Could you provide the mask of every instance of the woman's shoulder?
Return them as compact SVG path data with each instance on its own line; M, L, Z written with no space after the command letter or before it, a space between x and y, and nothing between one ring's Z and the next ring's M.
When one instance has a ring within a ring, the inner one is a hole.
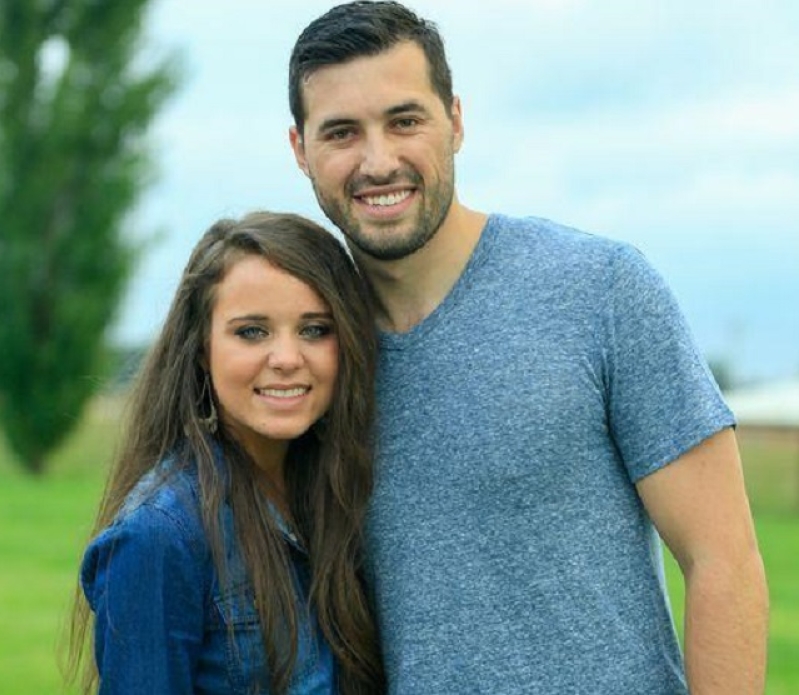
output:
M165 471L154 470L142 478L128 496L116 518L89 542L83 556L80 569L80 581L87 600L94 610L115 596L114 601L126 601L125 596L148 602L148 592L155 592L152 596L161 596L163 588L194 587L177 591L180 595L205 596L211 584L212 569L210 551L203 529L199 509L193 499L194 492L190 474L175 470L164 478Z
M142 477L128 494L114 520L109 527L110 532L135 529L146 530L157 535L158 529L169 530L194 541L202 535L202 520L198 478L196 467L191 464L184 464L174 459L166 458Z
M185 571L203 567L208 559L208 546L203 528L197 488L197 474L192 468L179 466L167 460L158 465L142 477L131 491L114 519L91 540L84 554L81 573L84 586L93 583L98 571L107 566L113 556L115 563L151 573L152 567L162 561L168 563L170 558L180 558Z

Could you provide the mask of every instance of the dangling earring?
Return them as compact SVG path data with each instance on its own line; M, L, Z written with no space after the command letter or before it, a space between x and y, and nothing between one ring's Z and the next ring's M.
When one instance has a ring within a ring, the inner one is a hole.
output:
M199 419L200 424L206 428L211 435L215 434L218 428L218 417L213 396L213 391L211 386L209 373L205 371L202 390L200 400L198 405L201 413L207 396L208 404L208 415Z

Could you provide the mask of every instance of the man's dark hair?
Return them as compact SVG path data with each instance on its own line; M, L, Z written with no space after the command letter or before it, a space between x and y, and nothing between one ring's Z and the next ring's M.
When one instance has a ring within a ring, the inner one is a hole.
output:
M453 97L451 72L446 57L442 38L435 24L420 17L402 4L391 1L358 0L334 7L309 24L297 39L291 55L289 67L289 104L298 132L302 134L306 115L302 87L306 78L320 68L344 63L356 58L377 55L404 41L413 41L424 51L432 88L441 99L448 113L451 113Z

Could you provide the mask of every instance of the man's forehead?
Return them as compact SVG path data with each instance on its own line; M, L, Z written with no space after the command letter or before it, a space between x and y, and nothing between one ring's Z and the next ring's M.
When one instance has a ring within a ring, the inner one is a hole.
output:
M357 112L374 117L387 115L400 105L413 103L423 105L430 100L438 98L433 89L423 52L414 45L411 51L393 49L374 56L359 57L343 63L322 67L306 75L301 85L306 117L315 120L326 120L330 118L353 118ZM420 55L414 56L413 50L417 50Z

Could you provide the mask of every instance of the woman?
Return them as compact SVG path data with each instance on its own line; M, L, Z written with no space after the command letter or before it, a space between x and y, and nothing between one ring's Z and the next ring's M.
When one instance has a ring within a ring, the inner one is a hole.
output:
M376 630L360 580L359 539L371 483L371 436L376 346L367 292L341 244L324 230L303 218L287 214L253 213L238 221L223 220L214 225L198 243L183 274L162 331L148 357L133 392L128 429L102 501L95 530L81 567L82 592L73 617L71 661L74 674L90 630L94 632L94 660L84 668L87 692L99 681L99 693L131 695L185 693L376 693L383 689Z

